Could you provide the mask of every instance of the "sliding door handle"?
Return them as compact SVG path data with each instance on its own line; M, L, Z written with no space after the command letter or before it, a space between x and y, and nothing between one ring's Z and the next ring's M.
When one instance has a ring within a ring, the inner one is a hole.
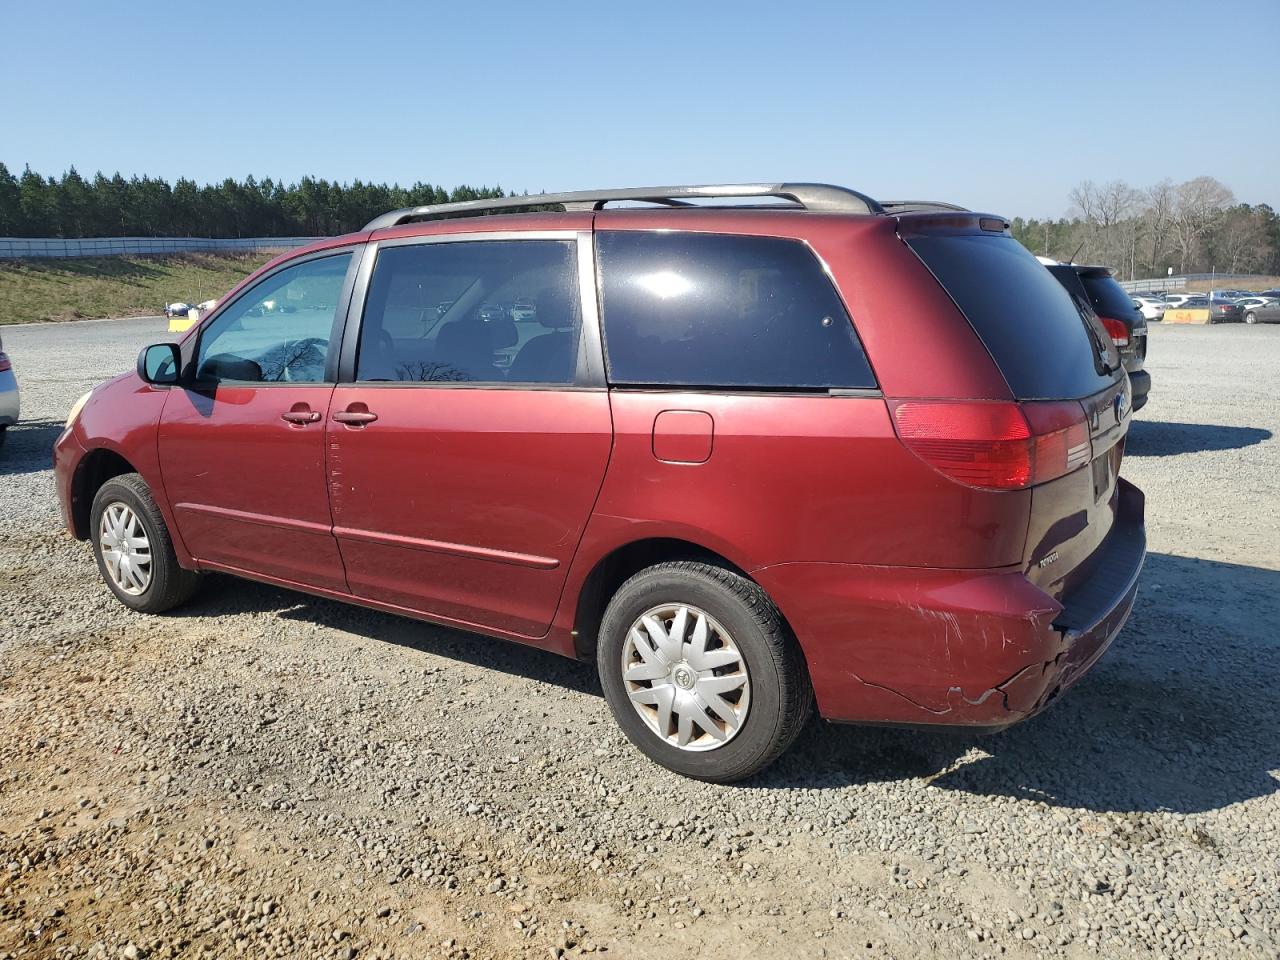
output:
M332 419L337 422L353 426L361 426L375 421L379 418L377 414L367 410L348 410L332 413Z

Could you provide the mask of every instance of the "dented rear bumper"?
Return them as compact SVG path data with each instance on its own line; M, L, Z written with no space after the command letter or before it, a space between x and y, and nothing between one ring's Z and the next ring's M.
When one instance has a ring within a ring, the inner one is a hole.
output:
M752 572L783 610L804 649L820 713L828 719L855 722L961 726L1000 729L1036 714L1079 678L1102 656L1132 611L1145 554L1144 497L1139 489L1120 479L1114 527L1093 558L1089 576L1058 601L1028 581L1019 570L965 571L806 563L777 565Z

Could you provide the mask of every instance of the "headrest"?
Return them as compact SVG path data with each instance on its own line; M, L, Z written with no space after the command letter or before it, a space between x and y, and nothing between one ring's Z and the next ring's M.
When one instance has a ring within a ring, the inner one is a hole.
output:
M578 306L563 286L558 284L543 289L535 299L536 315L539 325L552 330L565 330L573 328L577 323Z

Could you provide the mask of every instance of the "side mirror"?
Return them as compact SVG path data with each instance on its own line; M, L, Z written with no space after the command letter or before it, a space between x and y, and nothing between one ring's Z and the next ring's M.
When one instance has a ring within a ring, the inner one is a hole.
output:
M137 374L144 382L157 385L171 385L178 382L181 369L181 359L178 347L175 343L159 343L145 347L139 354L137 362Z

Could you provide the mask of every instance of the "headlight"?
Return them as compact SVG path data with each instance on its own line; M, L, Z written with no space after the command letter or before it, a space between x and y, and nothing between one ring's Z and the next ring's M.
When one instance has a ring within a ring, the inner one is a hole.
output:
M64 429L71 426L90 398L93 392L92 390L82 395L71 407L66 419Z

